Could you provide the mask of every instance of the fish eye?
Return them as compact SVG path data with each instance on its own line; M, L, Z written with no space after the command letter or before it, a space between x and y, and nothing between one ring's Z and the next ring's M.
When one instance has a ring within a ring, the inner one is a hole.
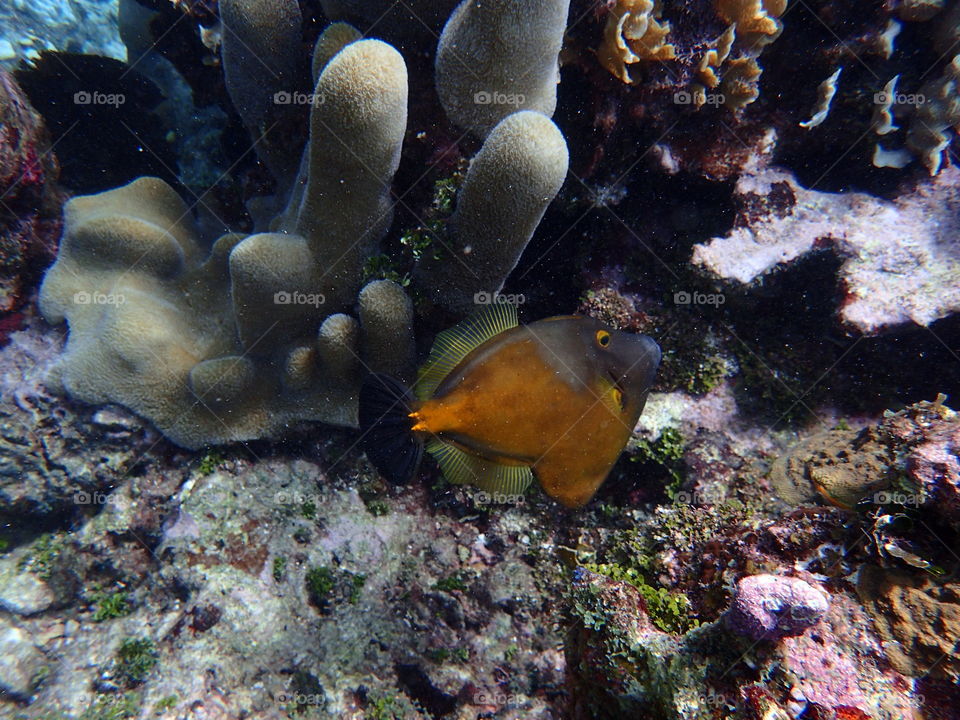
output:
M611 336L609 332L604 330L601 330L596 332L596 340L597 344L601 347L606 347L610 344Z

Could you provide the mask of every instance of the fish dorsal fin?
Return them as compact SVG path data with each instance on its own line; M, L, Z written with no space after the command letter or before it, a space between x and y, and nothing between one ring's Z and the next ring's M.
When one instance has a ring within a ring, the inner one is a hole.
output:
M478 457L459 448L452 444L433 438L427 442L426 449L437 461L445 478L453 484L470 484L490 493L499 493L513 495L522 494L534 479L530 466L516 465L504 465Z
M491 338L518 325L517 306L511 303L494 302L478 310L460 323L437 335L428 358L420 370L415 389L416 397L421 400L430 398L444 379L471 351Z

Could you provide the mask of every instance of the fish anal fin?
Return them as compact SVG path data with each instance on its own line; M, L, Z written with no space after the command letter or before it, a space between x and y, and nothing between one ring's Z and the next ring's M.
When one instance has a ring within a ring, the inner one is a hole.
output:
M434 438L427 442L426 449L437 461L445 478L453 484L467 484L475 486L489 493L498 493L508 495L518 495L523 493L533 480L533 474L530 467L525 465L506 465L477 456L453 444Z
M473 350L491 338L518 325L517 306L511 303L492 302L491 304L483 306L460 323L438 334L433 344L429 357L420 370L415 389L416 397L421 400L430 398L447 375Z

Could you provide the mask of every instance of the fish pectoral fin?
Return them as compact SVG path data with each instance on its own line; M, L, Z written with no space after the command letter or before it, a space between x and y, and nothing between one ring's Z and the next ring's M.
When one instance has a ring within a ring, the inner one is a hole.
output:
M522 494L534 479L530 466L518 465L505 465L479 457L452 444L433 438L427 442L426 449L437 461L445 478L453 484L470 484L490 493L498 493L514 495Z
M534 472L543 489L548 495L568 508L579 508L589 502L609 474L609 467L592 474L578 473L561 463L539 462L535 465Z

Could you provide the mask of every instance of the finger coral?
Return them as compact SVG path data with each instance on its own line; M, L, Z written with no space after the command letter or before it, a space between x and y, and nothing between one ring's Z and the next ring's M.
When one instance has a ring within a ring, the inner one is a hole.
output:
M500 2L480 2L476 0L464 0L453 12L445 26L438 45L435 68L437 90L447 116L457 125L483 137L507 115L519 110L534 110L552 117L556 104L556 86L559 81L558 59L567 18L569 0L512 0Z
M567 173L568 153L564 137L550 119L534 111L522 111L509 116L498 124L487 138L480 152L472 161L453 216L450 222L452 245L448 254L438 259L428 258L418 269L417 280L434 302L456 312L465 312L472 308L477 294L497 294L509 273L516 265L548 205L558 192Z
M209 244L192 224L192 211L171 187L157 178L144 178L100 194L75 198L68 204L62 248L41 289L41 311L50 322L68 321L71 333L57 373L65 390L80 401L123 404L149 419L172 441L187 448L274 435L293 422L310 420L355 427L358 385L369 371L406 375L412 368L414 306L400 285L380 279L361 287L366 261L375 256L394 215L389 189L398 166L407 122L408 85L405 61L393 47L379 40L360 39L357 30L338 22L321 35L313 54L314 91L309 97L309 138L299 163L276 155L263 155L278 183L273 199L256 198L256 229L252 235L229 233ZM426 256L415 274L423 296L457 313L472 310L475 292L499 290L564 179L567 171L567 143L550 119L537 111L511 113L493 129L473 163L446 233L449 252L440 262ZM235 74L253 60L243 45L225 78L255 138L274 119L265 96L288 77L280 48L269 48L277 62L241 78ZM253 34L266 4L236 0L226 12L239 44L247 30ZM555 74L556 52L549 52L549 65ZM566 8L555 19L562 31Z
M97 195L76 198L67 205L65 235L58 258L41 288L41 311L50 322L68 321L71 333L61 365L61 384L76 398L93 403L118 402L149 418L175 443L188 447L271 435L295 420L312 419L348 426L356 423L356 385L361 375L363 348L378 353L374 366L397 370L412 362L412 308L400 286L379 282L360 295L360 324L337 311L351 309L359 289L363 253L375 246L390 220L387 198L406 123L406 71L398 52L378 40L352 42L329 62L317 82L317 92L330 99L311 108L311 140L304 154L303 172L286 212L275 221L281 231L222 237L207 251L192 226L190 210L166 182L144 177L126 186ZM388 360L378 358L389 347Z
M275 102L278 93L289 93L298 89L295 84L300 42L301 14L297 0L221 0L220 11L223 27L222 53L224 72L231 99L257 143L258 152L277 179L286 179L290 166L294 167L296 147L292 147L281 137L283 129L274 126L288 116L292 107Z

